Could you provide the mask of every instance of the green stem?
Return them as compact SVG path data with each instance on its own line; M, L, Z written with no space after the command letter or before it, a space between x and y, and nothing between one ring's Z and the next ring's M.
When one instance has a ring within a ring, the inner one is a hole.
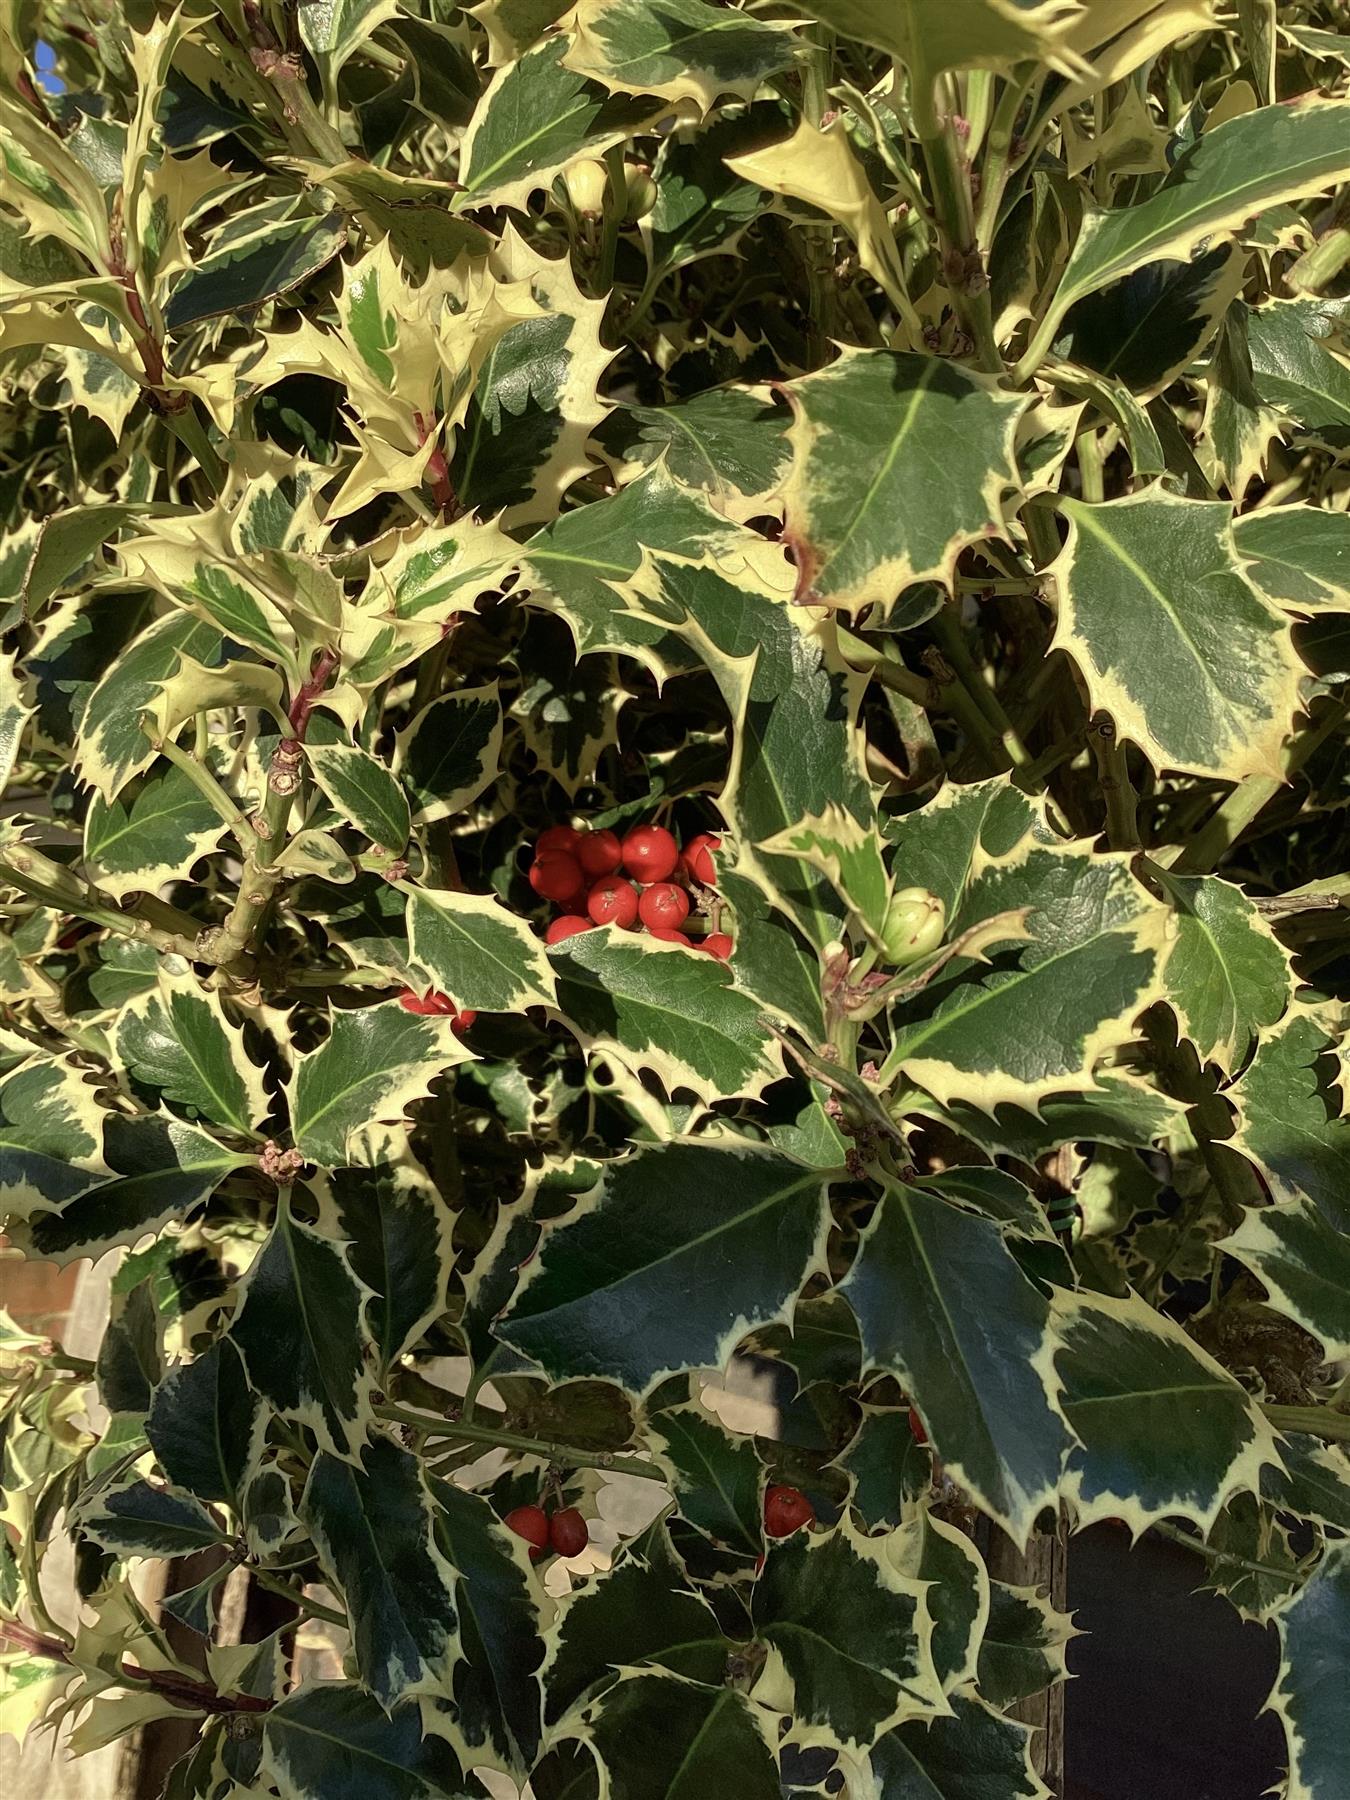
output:
M1030 72L1024 80L1008 79L996 105L987 136L976 225L976 240L986 261L996 231L999 209L1009 176L1016 120L1036 75L1036 66L1032 64Z
M627 201L627 183L623 147L621 143L604 152L604 160L608 173L603 205L600 239L594 279L596 296L608 295L614 287L615 260L621 224Z
M226 824L239 833L247 829L247 817L196 756L185 751L170 738L154 740L157 752L182 771L214 809Z
M932 621L935 635L958 680L995 732L1003 749L1015 769L1027 768L1032 760L1017 730L998 698L975 664L961 623L955 611L945 604Z
M439 1418L399 1406L387 1405L375 1408L379 1416L414 1428L433 1438L454 1438L466 1443L476 1443L513 1450L571 1467L592 1467L664 1482L668 1479L665 1472L649 1461L628 1457L624 1452L594 1452L475 1423Z
M977 244L969 180L950 112L939 113L937 81L916 56L910 68L910 112L925 160L942 251L947 288L957 315L976 347L978 362L989 373L1002 373L1004 365L995 344L987 279Z
M1103 714L1089 725L1087 734L1096 763L1099 784L1105 800L1107 841L1111 850L1137 849L1140 842L1137 817L1137 796L1129 775L1125 749L1110 718Z
M1299 1579L1299 1571L1295 1569L1284 1569L1213 1548L1202 1540L1162 1521L1157 1521L1150 1528L1153 1532L1190 1550L1211 1561L1240 1568L1253 1574L1270 1576L1290 1585L1295 1585Z
M1279 1430L1301 1432L1327 1440L1350 1442L1350 1413L1344 1413L1329 1407L1263 1404L1261 1409L1269 1422Z
M1293 265L1286 277L1286 284L1293 293L1316 294L1329 284L1350 261L1350 227L1340 226L1330 230Z
M196 401L190 399L188 406L166 409L162 415L166 423L197 462L215 497L219 498L224 491L227 475L226 467L211 445L204 426L196 411Z
M1309 758L1343 721L1350 706L1349 696L1329 706L1319 722L1287 743L1283 759L1283 776L1251 776L1238 783L1189 843L1156 860L1179 873L1205 873L1211 870Z
M161 953L175 953L191 959L195 956L198 924L181 915L191 927L191 935L157 928L143 917L102 904L101 897L86 890L68 872L25 844L11 849L5 857L0 857L0 883L8 884L55 911L72 914L120 936L149 944Z
M252 1579L260 1586L291 1601L305 1614L350 1630L350 1623L347 1615L310 1598L294 1585L261 1569L249 1568Z

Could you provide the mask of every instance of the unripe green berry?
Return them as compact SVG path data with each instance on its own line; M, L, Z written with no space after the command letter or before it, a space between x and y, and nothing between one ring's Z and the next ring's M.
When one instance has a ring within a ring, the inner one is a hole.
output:
M569 200L577 212L584 216L598 216L603 210L608 181L608 172L603 164L593 159L583 159L566 169L564 180Z
M896 966L904 966L926 957L940 945L945 931L945 906L937 896L924 888L907 888L894 893L882 929L883 944L889 961Z
M636 222L652 211L657 199L657 190L648 168L638 165L630 165L626 170L626 201L624 217L628 222Z

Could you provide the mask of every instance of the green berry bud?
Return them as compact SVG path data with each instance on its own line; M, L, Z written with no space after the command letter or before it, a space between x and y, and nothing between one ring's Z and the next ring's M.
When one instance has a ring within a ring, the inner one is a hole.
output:
M626 193L625 220L635 222L646 216L654 207L657 197L657 190L647 167L633 164L626 169Z
M945 931L945 908L943 902L927 889L909 888L896 892L890 903L882 931L882 938L888 958L895 966L904 966L926 957L940 945Z
M584 216L597 216L602 212L608 183L608 172L602 163L592 159L583 159L567 169L564 179L569 200L577 212Z

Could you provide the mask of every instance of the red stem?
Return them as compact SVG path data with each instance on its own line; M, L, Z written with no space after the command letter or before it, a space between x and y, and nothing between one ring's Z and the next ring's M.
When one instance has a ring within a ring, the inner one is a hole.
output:
M292 728L293 742L297 745L304 740L310 714L339 662L338 652L330 648L317 654L312 664L310 674L291 702L288 714Z
M262 1697L236 1693L226 1696L207 1684L197 1682L171 1671L152 1671L124 1662L119 1665L124 1681L146 1685L175 1703L212 1713L264 1712L272 1709L274 1702ZM58 1640L44 1636L15 1621L0 1621L0 1644L70 1666L75 1666L68 1647Z
M424 474L424 481L430 488L437 506L445 520L454 520L462 511L452 485L447 459L439 442L429 457ZM416 412L415 421L423 444L437 426L429 426L421 412Z

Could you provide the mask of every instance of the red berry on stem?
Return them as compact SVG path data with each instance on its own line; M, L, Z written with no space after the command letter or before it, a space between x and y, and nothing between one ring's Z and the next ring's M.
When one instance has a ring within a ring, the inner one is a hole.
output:
M920 1445L925 1445L928 1441L927 1432L916 1410L911 1406L908 1410L908 1420L913 1439Z
M646 889L640 897L638 911L641 922L653 930L676 931L688 915L690 906L688 897L683 890L669 882L658 882Z
M542 1550L548 1546L550 1538L549 1520L543 1510L537 1505L527 1504L515 1508L506 1515L503 1521L507 1528L535 1548Z
M638 895L632 884L619 876L609 875L601 878L592 885L587 902L587 911L596 925L611 924L624 928L631 927L637 919L639 907Z
M576 856L585 834L576 828L565 825L556 825L546 829L536 841L535 850L536 857L544 853L559 851Z
M434 1015L441 1011L439 1003L440 997L433 992L423 996L417 995L413 990L404 988L399 995L399 1004L404 1011L417 1015Z
M559 902L567 901L580 891L583 885L582 870L576 858L565 851L546 851L537 856L529 871L529 880L536 893L547 899Z
M555 1552L565 1558L575 1557L585 1549L589 1541L589 1532L587 1524L581 1513L575 1508L566 1508L554 1514L549 1525L549 1540Z
M476 1009L464 1009L455 1012L452 1022L452 1030L457 1034L462 1034L471 1028L477 1017Z
M721 839L713 834L701 833L685 845L682 855L682 864L686 874L691 878L706 886L714 886L716 871L712 858L721 848Z
M605 829L588 834L581 842L576 853L581 867L585 875L592 878L617 872L621 861L621 846L617 834L611 830Z
M767 1488L764 1504L765 1531L768 1536L776 1538L786 1537L815 1521L815 1512L810 1500L797 1489L789 1485L774 1485Z
M553 945L594 928L594 922L588 917L564 916L553 920L546 929L545 940L548 945Z
M631 830L622 841L622 858L624 866L630 874L645 883L666 882L679 862L679 850L673 835L663 827L647 825Z
M692 942L686 934L677 930L658 927L650 927L650 935L661 941L672 942L686 947L693 948Z
M730 959L733 949L733 942L729 935L718 932L707 935L702 941L701 947L704 951L725 962Z

